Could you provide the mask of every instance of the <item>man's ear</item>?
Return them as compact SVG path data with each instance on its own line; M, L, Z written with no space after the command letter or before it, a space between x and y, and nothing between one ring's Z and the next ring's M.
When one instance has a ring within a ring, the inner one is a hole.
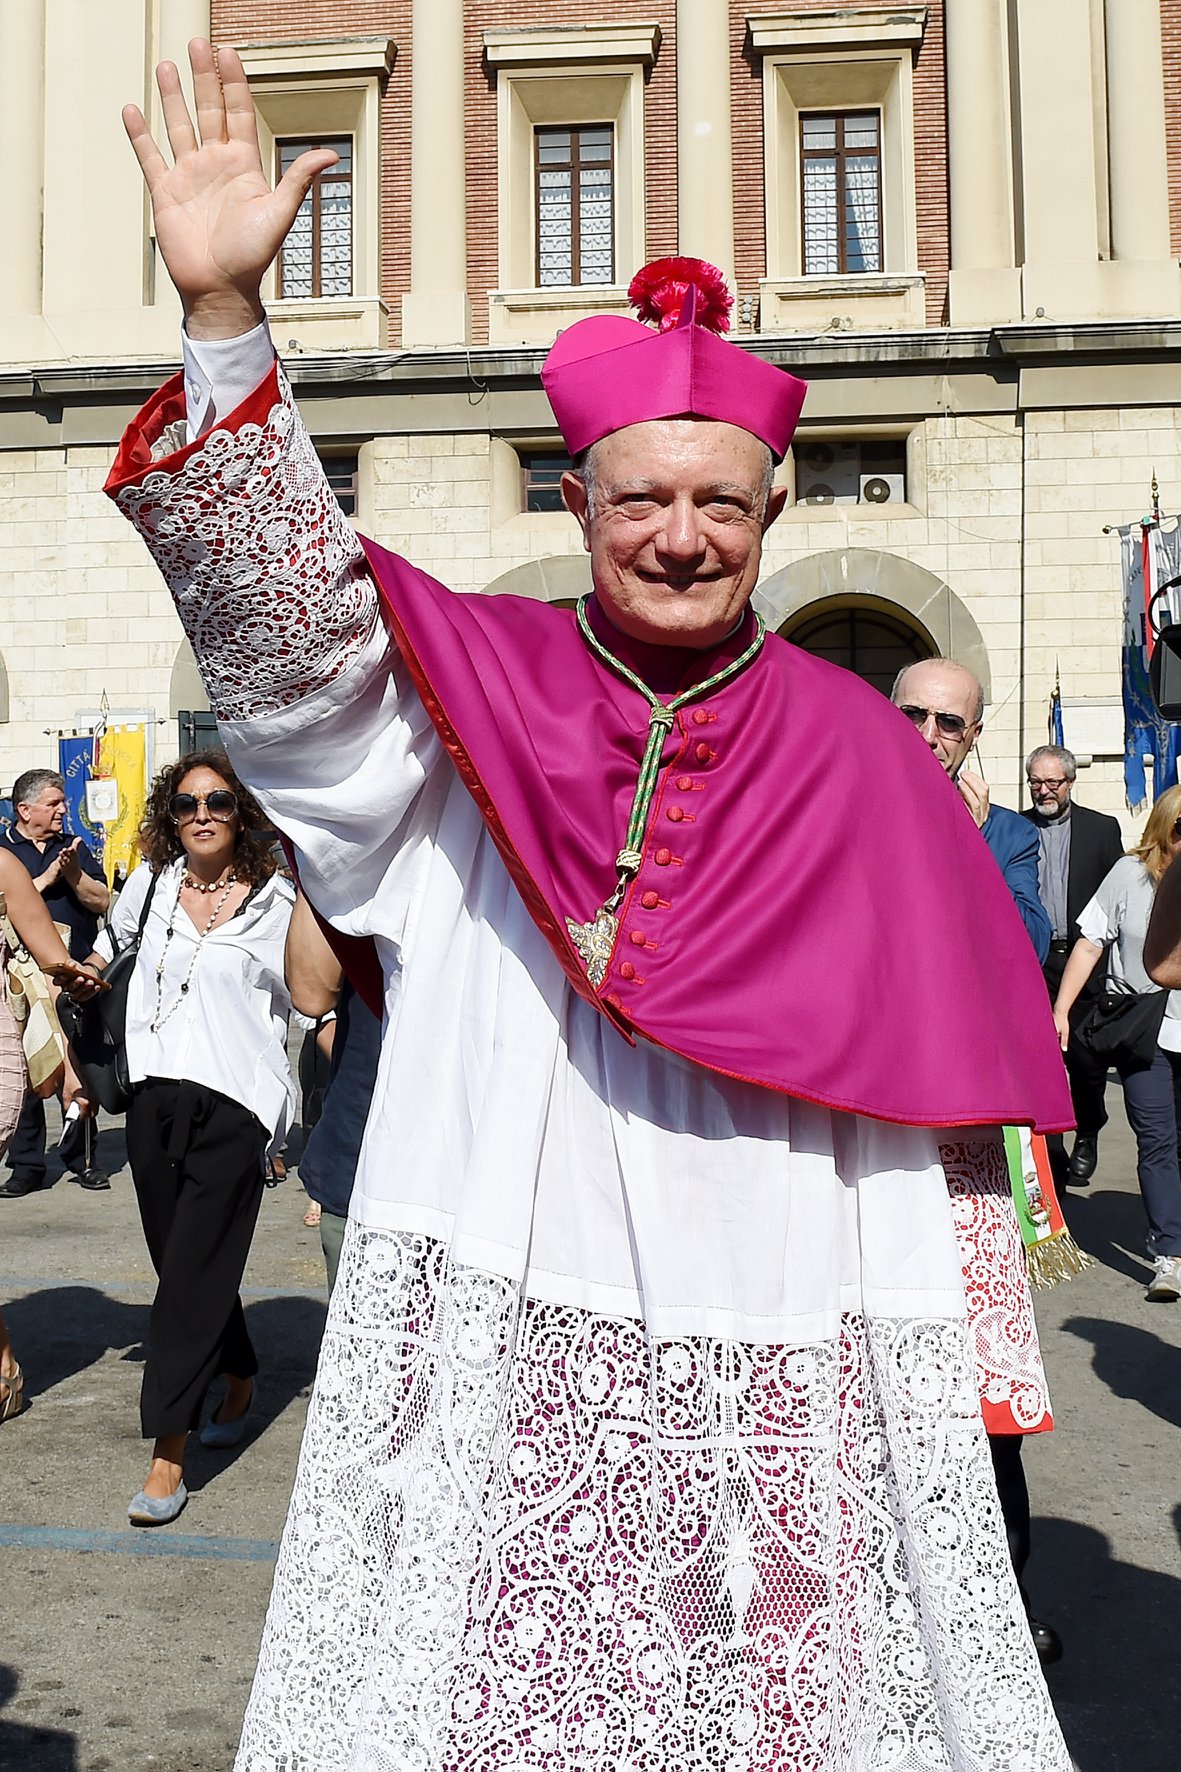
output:
M560 483L560 492L566 507L578 522L582 532L585 550L589 553L591 548L589 500L586 486L581 476L571 471L566 471L562 476Z
M763 534L776 521L784 509L788 495L788 487L776 487L770 491L763 516L762 527Z

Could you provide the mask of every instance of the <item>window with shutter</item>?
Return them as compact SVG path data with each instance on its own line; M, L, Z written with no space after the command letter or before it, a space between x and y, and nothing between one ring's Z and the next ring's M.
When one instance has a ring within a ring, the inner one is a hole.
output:
M541 287L613 284L615 255L614 132L610 123L576 128L544 127L535 129L536 188L537 285Z
M353 295L353 137L283 139L276 142L277 172L281 178L300 155L311 148L330 148L339 155L338 163L315 178L282 248L278 264L278 297L284 301Z
M874 111L800 115L803 260L803 274L852 274L882 271L882 194L880 114Z

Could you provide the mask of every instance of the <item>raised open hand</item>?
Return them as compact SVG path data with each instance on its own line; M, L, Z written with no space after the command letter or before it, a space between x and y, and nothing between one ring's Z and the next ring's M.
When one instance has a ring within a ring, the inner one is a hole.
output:
M139 106L125 106L122 119L149 189L160 251L184 305L187 327L193 337L231 337L251 328L261 317L260 281L279 250L315 175L335 163L337 156L325 148L302 153L273 191L262 168L254 104L240 59L232 48L216 52L206 39L194 39L189 46L197 114L196 128L191 119L174 63L159 64L157 78L173 162L170 166L152 136Z

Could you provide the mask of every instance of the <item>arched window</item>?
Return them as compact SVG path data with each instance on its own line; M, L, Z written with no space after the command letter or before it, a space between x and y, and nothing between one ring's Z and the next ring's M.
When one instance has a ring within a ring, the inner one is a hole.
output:
M935 649L928 637L898 612L872 606L864 597L854 602L833 601L824 606L811 606L782 630L783 636L807 652L852 671L887 695L899 671L907 665L935 655Z

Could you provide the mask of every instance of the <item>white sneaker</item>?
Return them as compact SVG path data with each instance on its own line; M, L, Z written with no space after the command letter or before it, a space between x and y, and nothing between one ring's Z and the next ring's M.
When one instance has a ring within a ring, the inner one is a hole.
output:
M1181 1256L1156 1256L1155 1261L1155 1274L1147 1289L1146 1298L1154 1302L1173 1302L1181 1298Z

